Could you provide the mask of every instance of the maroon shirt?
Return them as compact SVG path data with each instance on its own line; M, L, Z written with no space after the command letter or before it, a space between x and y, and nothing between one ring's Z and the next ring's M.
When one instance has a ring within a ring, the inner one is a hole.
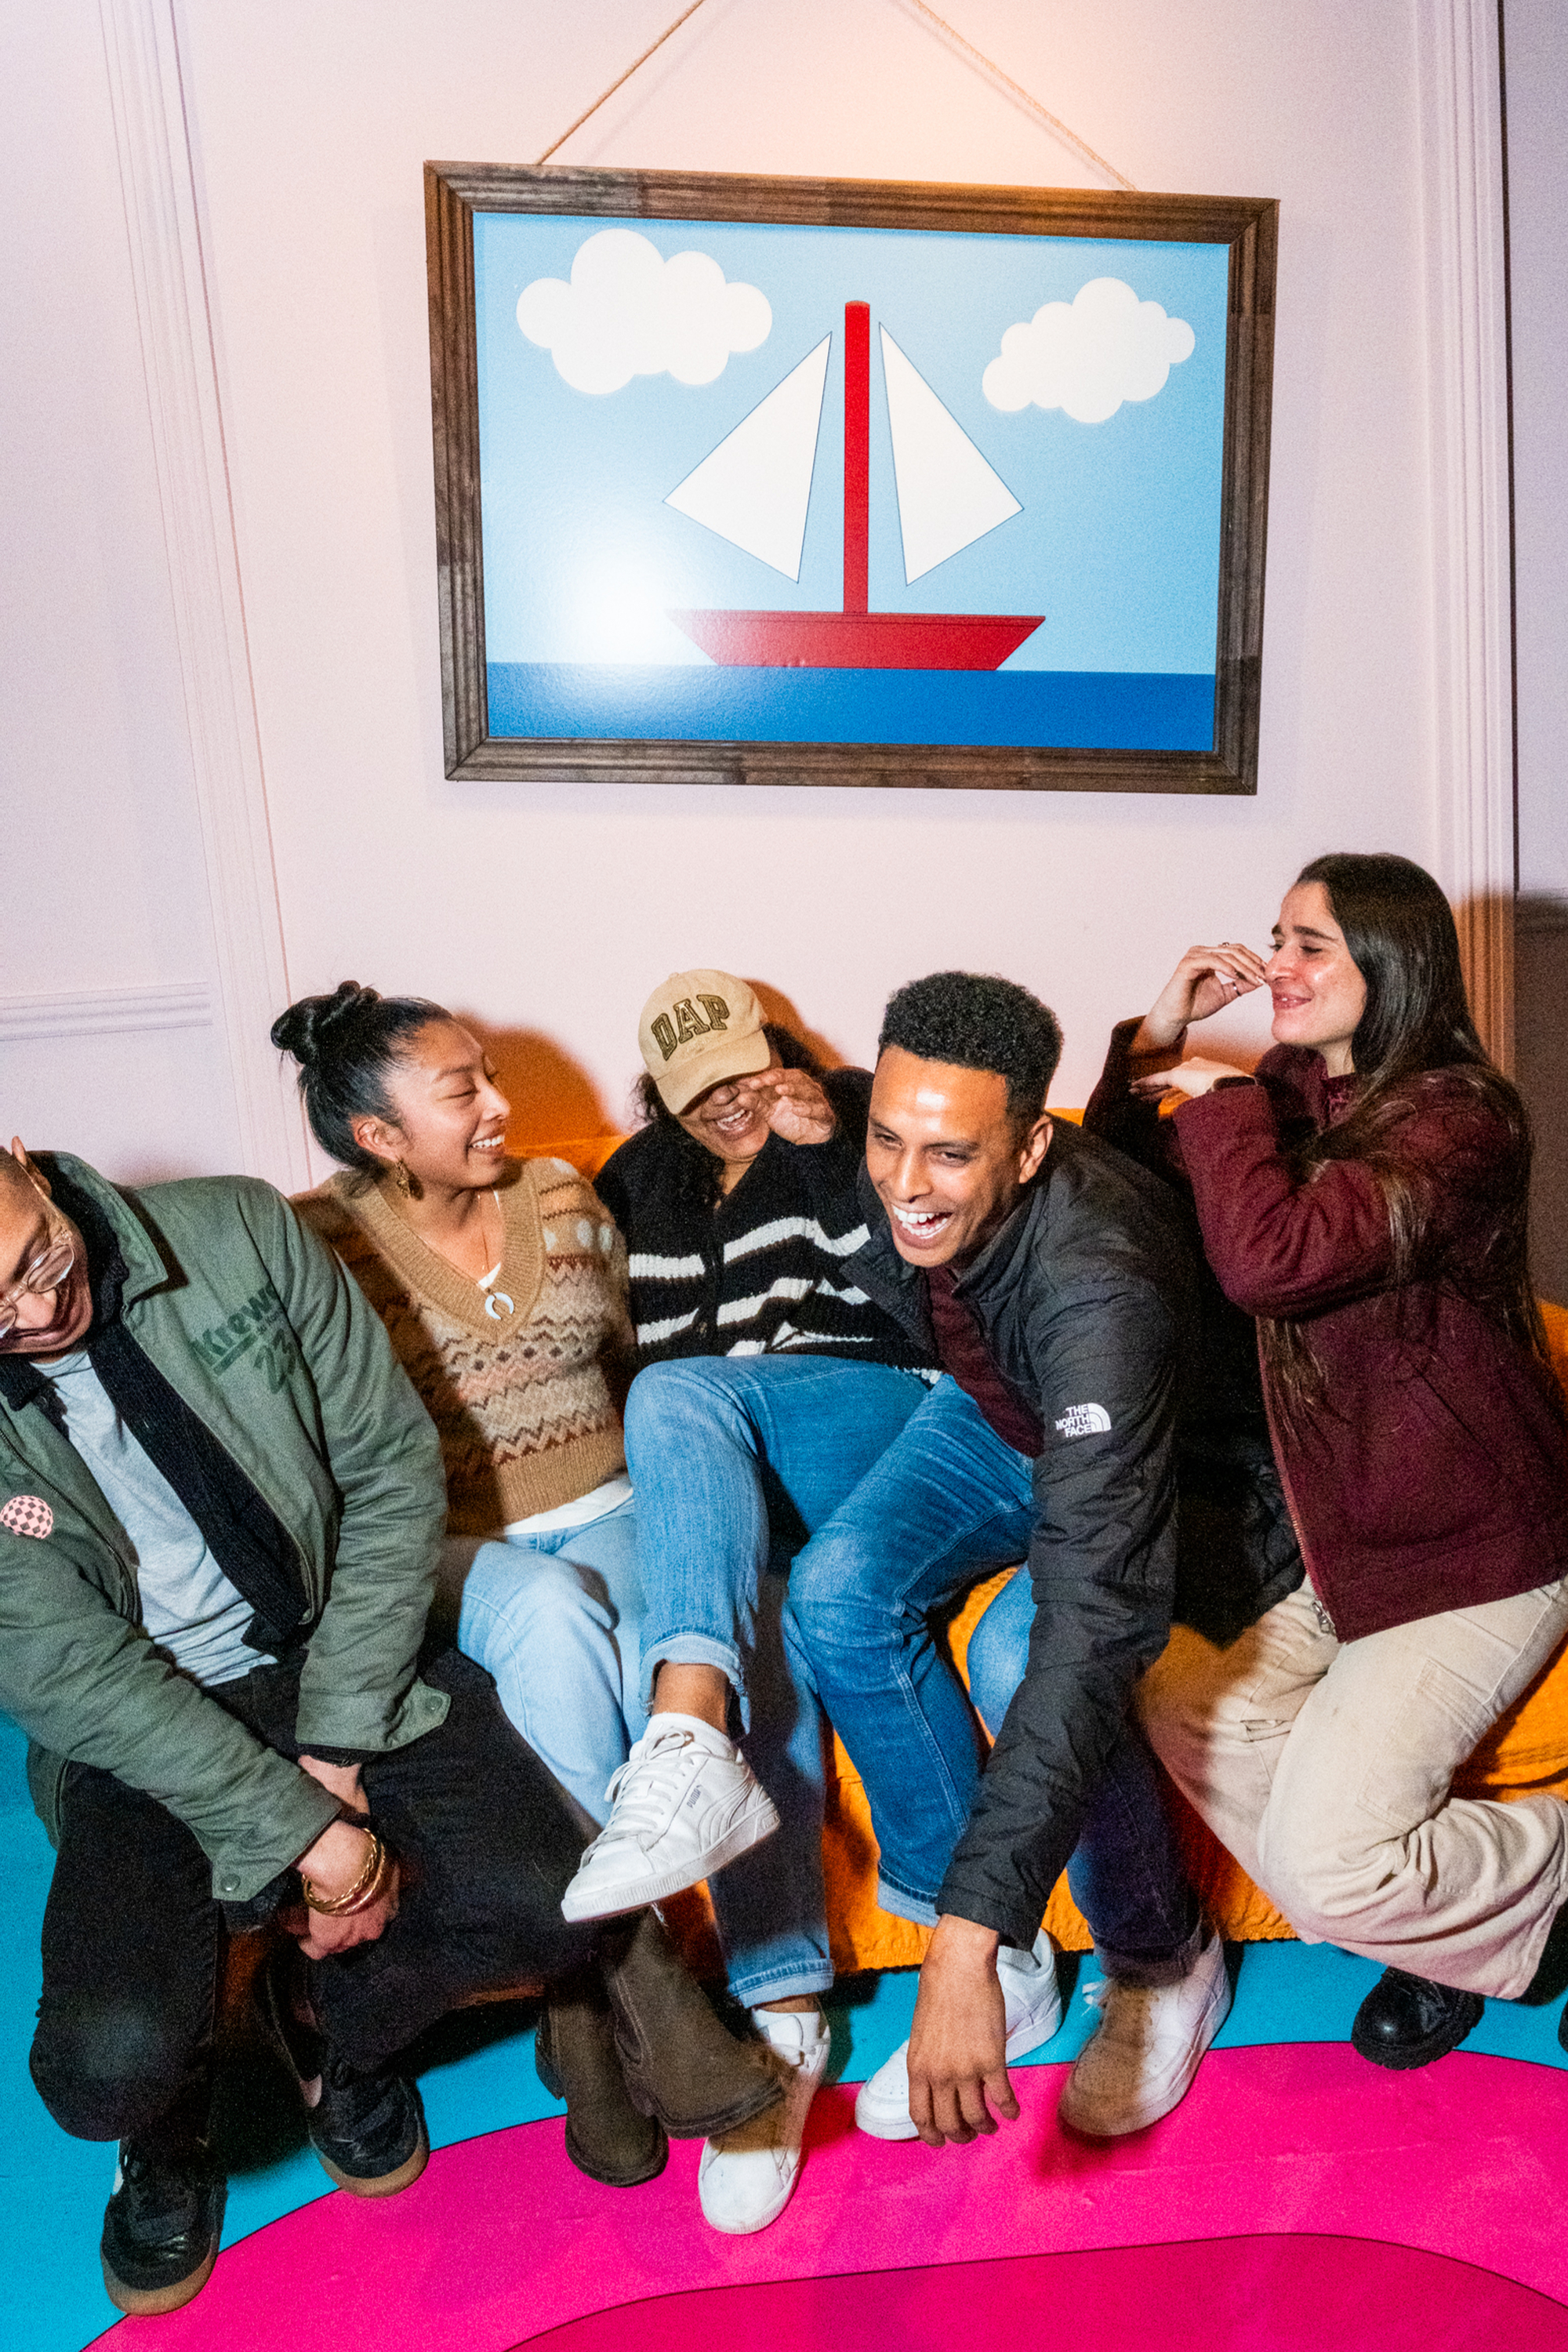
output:
M988 1352L976 1316L954 1293L962 1269L952 1263L930 1268L925 1276L940 1365L975 1402L991 1428L1011 1448L1033 1460L1042 1452L1044 1442L1043 1425L1003 1380Z
M1520 1593L1568 1574L1568 1439L1561 1394L1549 1369L1504 1328L1490 1262L1500 1223L1527 1182L1526 1156L1458 1070L1434 1070L1408 1083L1409 1115L1389 1134L1388 1148L1425 1194L1426 1242L1415 1278L1394 1290L1389 1211L1371 1167L1354 1159L1321 1162L1300 1183L1282 1146L1282 1130L1327 1126L1347 1106L1313 1051L1280 1046L1259 1064L1257 1085L1218 1087L1178 1108L1173 1122L1210 1263L1228 1297L1253 1316L1300 1318L1325 1376L1328 1404L1305 1432L1291 1436L1269 1397L1277 1454L1311 1579L1342 1640Z

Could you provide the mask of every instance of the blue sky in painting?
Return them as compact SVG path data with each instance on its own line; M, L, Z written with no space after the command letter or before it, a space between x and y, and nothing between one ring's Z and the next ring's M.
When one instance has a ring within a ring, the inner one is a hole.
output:
M1216 246L490 215L475 218L487 645L491 663L708 663L663 615L668 606L835 610L841 596L842 315L847 299L872 305L870 603L873 610L1043 614L1044 624L1007 662L1009 671L1214 672L1228 255ZM566 278L584 239L614 225L638 230L666 257L698 250L767 297L773 326L757 349L731 354L715 382L689 387L662 373L604 394L575 392L516 323L519 295L537 278ZM1088 425L1058 410L1002 413L984 399L981 379L1006 329L1100 277L1117 277L1193 327L1196 347L1155 396ZM663 504L665 497L831 331L833 341L799 583ZM877 327L887 330L1021 503L1024 511L910 584L904 579Z

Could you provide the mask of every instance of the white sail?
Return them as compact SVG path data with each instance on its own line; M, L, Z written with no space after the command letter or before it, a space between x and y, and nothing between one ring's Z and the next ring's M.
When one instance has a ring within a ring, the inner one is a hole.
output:
M883 327L880 336L906 578L910 583L1022 510L1021 505Z
M830 345L828 335L717 446L663 501L798 583Z

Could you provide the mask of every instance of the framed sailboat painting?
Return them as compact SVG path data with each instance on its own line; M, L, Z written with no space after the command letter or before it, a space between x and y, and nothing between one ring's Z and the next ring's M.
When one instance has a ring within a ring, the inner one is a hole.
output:
M1277 208L1272 201L429 163L426 168L446 754L447 775L1249 793L1256 791Z

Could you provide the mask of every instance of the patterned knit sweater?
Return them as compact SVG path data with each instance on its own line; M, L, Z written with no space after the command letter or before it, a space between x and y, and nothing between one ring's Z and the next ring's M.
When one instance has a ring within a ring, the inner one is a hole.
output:
M631 1138L608 1160L598 1179L600 1195L626 1241L637 1364L693 1356L807 1352L921 1370L932 1360L857 1284L845 1264L868 1237L856 1186L864 1149L870 1080L863 1070L829 1072L823 1083L839 1119L838 1131L826 1145L803 1147L773 1134L733 1191L710 1210L692 1204L680 1178L684 1131L660 1120Z
M493 1290L512 1298L513 1315L488 1316L485 1292L425 1244L381 1189L343 1174L295 1202L300 1213L352 1272L387 1327L394 1348L437 1428L447 1473L450 1533L485 1536L511 1521L575 1500L624 1468L621 1424L605 1370L626 1347L625 1254L617 1234L588 1183L564 1161L548 1159L514 1163L497 1189L504 1223L504 1256Z

